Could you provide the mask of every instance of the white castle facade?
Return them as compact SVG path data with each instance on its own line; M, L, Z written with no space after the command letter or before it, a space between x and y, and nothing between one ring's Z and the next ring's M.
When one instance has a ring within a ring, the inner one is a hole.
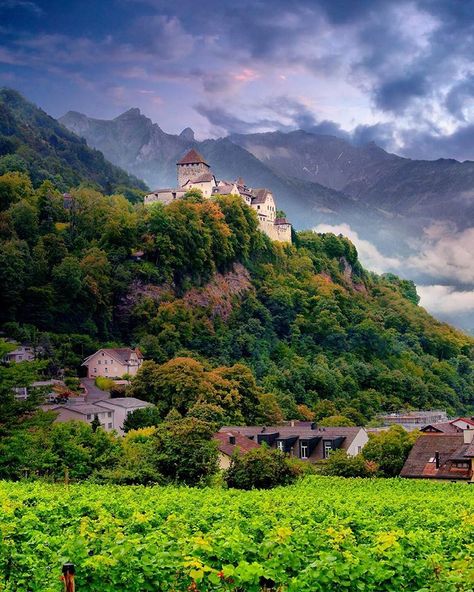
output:
M285 242L291 242L291 225L286 218L276 217L277 208L271 191L265 188L255 189L246 186L242 178L233 182L225 181L217 181L211 170L210 166L195 149L191 149L177 164L177 174L178 188L171 188L157 189L145 196L144 203L149 204L158 202L166 205L177 199L182 198L190 189L200 189L204 198L209 199L217 195L238 195L251 207L257 212L260 229L273 240Z

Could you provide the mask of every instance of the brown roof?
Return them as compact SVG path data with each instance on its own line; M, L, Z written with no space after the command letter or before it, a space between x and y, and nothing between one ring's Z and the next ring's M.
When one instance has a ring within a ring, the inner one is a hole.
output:
M218 448L220 452L230 457L237 450L241 452L247 452L252 449L259 448L260 445L254 441L234 430L224 430L226 431L221 431L214 434L214 438L218 443ZM235 445L230 442L231 437L235 438Z
M193 148L193 149L189 150L177 164L197 164L202 163L206 165L207 166L209 166L201 155Z
M450 422L440 422L438 423L428 424L421 428L420 431L425 432L449 433L458 433L462 432L462 429L456 426Z
M189 182L193 183L208 182L212 181L214 177L212 173L204 173L199 176L193 179L189 179L182 185L184 186Z
M320 436L324 439L328 439L344 437L348 445L350 444L362 428L360 427L317 427L311 428L311 424L307 425L305 421L305 425L283 426L229 426L225 427L220 431L235 431L245 436L253 436L264 433L273 433L278 432L281 437L297 436L301 439L311 438L315 436Z
M423 478L442 478L465 479L469 478L469 471L460 471L452 467L451 461L458 458L460 454L465 452L466 447L462 433L454 434L435 433L431 434L427 433L419 437L416 441L408 457L400 474L402 477ZM436 464L433 460L437 451L439 454L440 465L438 470Z
M252 198L252 203L254 204L265 203L268 194L272 195L271 194L271 193L268 189L262 188L255 190L255 191Z
M135 353L139 359L143 359L143 356L141 352L138 348L134 349L130 348L102 348L99 351L105 352L110 356L118 361L123 364L127 363L133 353ZM86 365L88 361L91 357L97 353L96 351L95 353L85 359L83 365Z
M278 225L289 224L289 221L285 218L276 218L274 222L275 225Z
M474 458L474 439L467 447L464 453L464 455L465 457Z

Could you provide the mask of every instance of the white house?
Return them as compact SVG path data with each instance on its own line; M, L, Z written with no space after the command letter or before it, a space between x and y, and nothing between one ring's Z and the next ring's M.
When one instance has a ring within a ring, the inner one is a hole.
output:
M152 406L151 403L132 397L123 397L119 398L113 398L99 401L95 404L99 407L113 412L114 422L114 428L120 435L124 433L123 428L124 422L128 415L139 409L140 409Z
M88 378L102 377L113 378L120 378L126 375L135 376L143 361L143 357L140 350L128 348L105 348L99 350L84 360L82 365L87 367L87 374Z

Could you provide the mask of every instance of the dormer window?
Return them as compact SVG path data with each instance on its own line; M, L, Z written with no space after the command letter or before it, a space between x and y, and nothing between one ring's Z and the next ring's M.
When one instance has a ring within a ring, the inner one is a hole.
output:
M332 447L332 443L328 441L325 441L324 444L324 457L326 460L329 456L333 448Z
M307 459L308 457L308 447L307 443L300 442L300 458L303 459Z

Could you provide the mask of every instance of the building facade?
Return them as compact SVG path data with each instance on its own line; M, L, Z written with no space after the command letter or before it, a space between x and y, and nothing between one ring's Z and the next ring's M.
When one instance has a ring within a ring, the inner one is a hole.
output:
M231 426L222 428L219 432L236 436L245 436L260 445L264 443L272 448L276 448L292 456L311 462L316 462L328 458L331 452L340 449L345 450L349 456L354 456L360 453L368 441L368 435L365 429L361 427L318 427L314 424L301 424L295 423L295 425L275 426Z
M138 349L124 348L108 348L106 349L101 349L85 359L82 365L87 368L87 378L103 377L110 378L120 378L126 375L135 376L143 361L143 357L141 353Z
M177 188L157 189L145 196L144 204L160 203L167 205L177 199L181 199L187 191L198 189L206 200L218 195L233 195L240 196L244 202L256 211L260 229L273 240L284 242L291 242L291 223L285 218L277 217L277 208L272 192L265 188L254 189L246 185L242 178L235 181L216 180L209 165L196 150L192 148L177 164Z

